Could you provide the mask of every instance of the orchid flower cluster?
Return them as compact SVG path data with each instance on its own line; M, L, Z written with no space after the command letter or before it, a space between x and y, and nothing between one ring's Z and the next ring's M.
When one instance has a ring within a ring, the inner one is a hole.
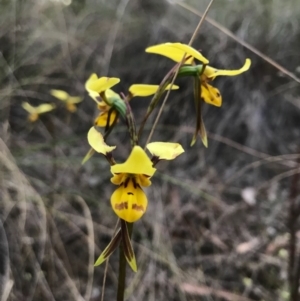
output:
M156 165L162 160L172 160L184 152L182 146L175 142L152 142L147 144L144 150L139 144L139 140L143 132L144 127L149 117L158 104L166 90L178 90L179 87L173 84L177 77L193 77L194 97L196 109L196 124L194 134L190 145L194 145L199 134L205 147L208 147L207 135L202 116L202 107L204 103L220 107L222 103L222 97L220 91L210 83L218 76L236 76L248 70L251 64L250 59L246 59L244 65L238 70L220 70L210 66L208 60L200 52L188 45L179 43L164 43L146 48L146 52L160 55L175 61L174 67L168 72L159 85L135 84L130 86L126 95L114 92L111 88L119 83L121 79L114 77L99 77L95 74L91 75L85 83L85 88L89 95L95 102L99 112L94 120L94 124L90 129L87 136L88 142L91 148L83 160L83 164L96 152L102 154L110 164L110 170L112 174L111 181L117 187L110 197L111 207L120 220L120 225L111 241L98 258L95 265L99 265L105 261L121 243L123 253L132 270L137 271L136 261L130 238L133 223L139 220L147 212L148 198L142 188L150 186L152 177L156 171ZM116 163L113 152L116 147L107 145L106 140L120 119L125 121L130 135L132 148L125 163ZM130 105L130 100L134 97L147 97L152 96L150 103L137 132L134 115ZM65 103L66 108L73 113L76 109L75 104L81 102L81 98L72 97L62 90L51 90L51 94ZM45 104L35 108L24 102L23 108L29 112L29 119L33 121L37 120L39 115L54 109L53 105ZM150 156L146 153L145 149L149 150Z

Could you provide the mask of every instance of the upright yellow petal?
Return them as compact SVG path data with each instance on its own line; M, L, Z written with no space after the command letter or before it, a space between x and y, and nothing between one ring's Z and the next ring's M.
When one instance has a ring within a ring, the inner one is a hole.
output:
M97 79L92 75L88 80L86 83L86 88L88 92L95 92L100 93L112 87L121 81L120 80L119 78L110 77L112 78L106 77L102 77ZM91 78L92 76L92 80Z
M69 94L66 92L62 90L60 90L52 89L51 91L50 89L50 94L58 99L62 101L66 101L69 97Z
M170 160L174 159L178 156L184 152L184 150L180 144L179 143L159 142L153 142L148 144L147 143L147 148L153 156L157 156L159 159L164 160Z
M150 177L155 173L156 169L152 167L152 163L151 161L143 149L139 146L134 146L128 158L124 163L118 164L111 166L111 172L114 174L122 173L131 174L144 174Z
M101 153L104 155L105 155L110 152L116 148L116 146L108 146L104 141L104 139L101 133L97 131L93 126L89 131L87 137L88 141L90 145L96 152Z
M133 96L147 97L148 96L155 94L159 87L159 85L155 85L139 84L135 84L130 86L129 91ZM172 85L172 89L172 90L176 90L180 87L176 85ZM166 89L167 90L169 90L171 86L171 85L168 85Z
M204 101L209 104L219 107L222 105L222 97L218 89L206 83L201 85L201 96Z
M206 67L203 74L208 78L213 80L215 77L220 76L235 76L240 74L246 71L250 68L251 64L251 60L247 58L245 61L244 65L240 69L234 70L223 70L221 69L219 70L215 68L208 66L206 66Z
M153 53L165 56L175 61L176 62L181 62L182 59L185 54L187 56L185 57L192 56L183 63L186 64L191 64L195 58L200 61L204 64L208 64L209 62L201 53L190 46L186 45L187 44L175 43L163 43L165 44L161 44L149 47L146 50L147 53Z
M118 217L130 223L136 222L138 220L143 216L146 211L148 203L147 197L143 191L140 187L135 185L132 179L129 180L126 186L124 184L115 190L111 197L111 204L114 211Z
M96 73L92 73L94 74L91 74L89 78L87 80L85 84L85 88L90 94L91 90L88 88L90 84L98 79L98 77Z

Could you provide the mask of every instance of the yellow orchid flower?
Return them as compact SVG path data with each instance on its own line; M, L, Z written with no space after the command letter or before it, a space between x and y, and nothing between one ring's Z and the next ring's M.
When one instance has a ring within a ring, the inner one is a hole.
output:
M151 185L150 179L154 174L157 169L153 167L153 163L147 155L145 151L139 146L134 146L128 158L124 163L111 165L111 171L113 175L111 179L112 183L119 186L111 196L111 204L114 211L121 219L131 223L140 219L145 212L147 208L148 201L146 196L141 187L147 187ZM154 157L166 160L172 160L185 151L180 144L176 143L152 142L147 145L147 147ZM97 152L106 156L112 152L115 148L115 146L108 146L104 141L103 135L93 127L88 131L88 141L91 147Z
M85 83L85 87L88 92L90 97L95 101L100 112L94 121L94 125L101 127L106 127L108 119L109 117L109 126L111 126L114 122L117 117L117 113L115 110L111 111L111 105L115 100L122 101L119 95L112 90L110 88L120 82L119 78L98 77L94 72ZM103 91L107 102L102 99L100 95Z
M24 109L29 113L28 118L29 121L31 122L35 122L39 117L39 115L52 111L56 106L53 104L42 104L36 107L35 107L31 105L27 102L23 102L22 105L23 109Z
M95 267L104 262L114 251L122 240L124 254L126 259L133 271L137 272L137 267L135 257L127 227L127 223L133 223L140 219L146 211L148 203L147 197L142 188L152 185L150 180L156 170L153 166L153 161L149 158L144 150L139 146L134 146L127 160L123 163L116 164L112 158L111 162L111 172L113 175L111 179L112 183L119 186L111 196L111 203L113 210L121 220L121 227L101 254L95 263ZM163 159L170 160L185 152L179 143L175 143L153 142L147 146L154 157L152 159ZM116 147L106 145L103 136L93 126L88 133L88 142L93 149L107 157L111 156L111 151Z
M217 69L210 66L206 66L203 73L200 75L201 89L201 96L204 101L209 104L219 107L222 105L222 97L218 89L208 84L208 82L213 80L218 76L235 76L240 74L246 71L250 68L251 64L251 60L247 58L245 61L244 65L239 69L233 70L227 70Z
M181 62L185 54L186 60L182 63L185 64L192 64L195 58L204 64L208 64L209 62L201 53L192 47L188 45L180 43L164 43L162 44L156 45L146 48L146 52L148 53L152 53L162 55L171 59L178 63Z
M110 88L119 82L120 80L116 78L110 78L104 77L98 78L97 74L92 74L86 82L85 87L88 92L90 97L95 101L100 112L94 121L94 124L99 127L105 127L107 124L108 118L110 115L109 122L110 127L114 122L117 117L117 114L115 110L111 110L111 104L115 101L122 101L119 95ZM130 86L129 91L131 96L129 100L133 97L145 97L149 96L154 95L159 88L159 85L135 84ZM105 96L108 103L102 100L99 94L105 91ZM179 86L173 85L171 90L175 90L179 89ZM166 91L170 89L171 85L167 85Z
M222 104L222 98L220 93L218 89L206 83L213 80L218 76L235 76L240 74L246 71L250 68L251 63L251 59L246 59L244 66L239 69L235 70L219 70L210 66L206 66L205 66L204 71L200 76L201 86L201 96L206 103L220 107ZM194 59L198 60L205 65L210 62L199 52L193 48L185 44L177 43L165 43L163 44L155 45L147 48L145 52L152 53L162 55L171 59L178 63L182 60L184 53L189 58L183 63L189 65L194 64Z
M146 196L141 187L146 187L151 185L150 179L157 170L152 166L152 162L143 149L139 146L135 146L125 163L112 165L111 170L113 176L111 179L112 183L119 186L111 196L111 204L114 211L121 219L131 223L140 219L145 212L147 208L148 201Z
M77 109L78 108L74 105L82 102L83 98L82 97L72 96L71 96L66 92L62 90L60 90L52 89L51 91L50 89L50 94L65 103L66 109L72 113L76 111Z

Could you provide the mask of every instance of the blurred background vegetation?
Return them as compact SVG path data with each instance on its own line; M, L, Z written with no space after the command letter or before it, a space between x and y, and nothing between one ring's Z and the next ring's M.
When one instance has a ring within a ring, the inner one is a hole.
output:
M167 59L143 52L147 46L165 42L188 42L199 20L209 1L123 0L0 0L0 165L1 169L0 186L0 292L3 300L100 300L104 266L93 268L94 259L108 243L113 233L116 217L111 209L109 200L114 187L110 183L110 170L104 158L97 154L82 167L81 160L89 149L86 136L96 114L96 106L83 89L85 81L94 72L101 76L121 77L121 82L114 90L125 93L132 83L158 84L173 64ZM128 300L289 300L289 265L291 255L289 238L293 237L295 250L299 236L297 220L290 209L299 201L298 193L300 118L299 82L292 79L208 22L204 22L193 46L200 49L214 67L228 69L240 68L247 56L252 59L252 67L245 74L231 78L219 78L214 82L223 95L223 106L219 108L205 105L204 118L209 135L209 146L206 150L199 139L193 149L189 146L195 124L192 84L186 77L175 82L180 86L180 92L172 92L152 141L172 141L182 143L187 152L174 161L160 164L152 185L147 191L149 206L146 215L135 224L133 239L138 265L138 273L128 272L127 295ZM216 0L207 16L286 68L300 78L300 6L298 0ZM114 156L121 162L128 156L129 142L124 123L120 121L107 143L118 146ZM27 123L27 114L20 105L24 100L34 105L54 102L59 109L43 116L34 124ZM73 95L85 97L74 114L69 113L60 102L49 94L50 89L62 89ZM116 293L118 256L114 253L109 262L104 300L114 300ZM150 100L135 98L131 103L139 124ZM155 113L148 123L142 143L146 141Z

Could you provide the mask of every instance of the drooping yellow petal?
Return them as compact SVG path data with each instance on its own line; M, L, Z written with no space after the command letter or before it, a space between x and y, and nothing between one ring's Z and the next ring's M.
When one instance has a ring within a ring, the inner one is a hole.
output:
M116 185L120 185L125 181L128 176L125 174L122 173L118 174L114 174L112 178L111 177L111 182Z
M191 56L191 58L189 58L183 63L186 64L191 64L194 59L195 58L205 64L208 64L209 62L201 53L190 46L186 45L187 44L175 43L163 43L165 44L161 44L149 47L146 50L146 52L151 53L153 53L165 56L175 61L176 62L181 62L184 55L186 54L186 57Z
M125 187L125 183L115 190L111 197L111 204L114 211L118 217L128 222L132 223L140 219L146 211L148 202L147 198L145 194L141 188L137 185L130 178Z
M107 123L108 115L109 117L108 111L104 111L106 112L101 112L96 118L94 121L95 126L102 127L106 127ZM113 123L115 119L117 114L116 111L112 111L110 115L109 125L110 127Z
M136 182L139 185L145 187L147 187L151 185L150 177L143 174L140 174L135 176ZM119 174L114 174L112 178L111 177L111 182L116 185L120 185L125 181L128 176L129 175L121 173Z
M89 91L89 96L98 104L100 101L101 103L101 98L98 92Z
M240 74L246 71L250 68L251 64L251 60L247 58L245 61L244 65L240 69L234 70L223 70L221 69L219 70L215 68L208 66L206 66L206 67L203 74L208 78L213 80L215 77L220 76L235 76Z
M69 94L66 92L62 90L60 90L52 89L51 91L50 89L50 94L58 99L62 100L60 101L65 101L69 98Z
M222 97L218 89L206 83L201 85L201 96L204 101L209 104L219 107L222 105Z
M107 77L95 78L95 74L92 74L92 75L87 81L85 86L87 91L90 92L95 92L100 93L112 87L121 81L120 80L119 78L110 77L112 78Z
M101 153L105 155L110 152L116 148L116 146L108 146L104 141L104 139L101 133L97 131L93 126L89 131L87 137L88 141L90 145L96 152Z
M149 176L147 176L143 174L140 174L136 176L136 180L139 185L145 187L147 187L151 185L151 182Z
M133 96L137 96L144 97L149 96L155 94L159 87L159 85L155 85L139 84L135 84L130 86L129 91ZM172 89L172 90L176 90L180 87L176 85L172 85ZM166 90L169 90L171 86L171 85L166 86Z
M150 177L155 173L156 169L152 167L152 163L151 161L143 149L139 146L134 146L128 158L124 163L118 164L111 166L111 172L114 174L122 173L129 174L144 174Z
M184 150L180 144L179 143L159 142L153 142L148 144L147 143L147 148L153 156L157 156L159 159L164 160L170 160L174 159L178 156L184 152Z

